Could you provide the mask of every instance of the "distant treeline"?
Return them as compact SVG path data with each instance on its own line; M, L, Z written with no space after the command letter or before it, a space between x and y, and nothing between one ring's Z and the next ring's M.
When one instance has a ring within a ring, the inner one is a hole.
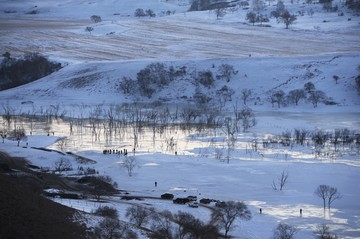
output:
M37 53L27 53L21 58L16 59L11 57L9 52L3 53L3 59L0 66L0 90L4 90L12 88L35 81L56 71L61 68L61 64L59 63L50 62L47 58Z

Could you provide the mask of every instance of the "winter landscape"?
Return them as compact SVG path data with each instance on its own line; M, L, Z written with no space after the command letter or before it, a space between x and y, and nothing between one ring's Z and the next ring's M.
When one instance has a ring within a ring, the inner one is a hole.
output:
M313 238L360 238L360 24L359 1L281 1L113 0L91 1L0 0L0 49L1 55L0 88L0 214L0 238L239 238L243 239L286 238L304 239ZM49 201L57 203L50 212L81 227L81 232L74 230L67 235L65 223L58 231L55 226L49 232L37 225L58 224L49 219L45 223L30 219L31 212L45 212ZM18 204L29 205L29 214L13 214ZM23 215L30 216L26 223L18 223ZM69 209L69 216L62 216L63 211ZM20 193L13 194L19 186Z

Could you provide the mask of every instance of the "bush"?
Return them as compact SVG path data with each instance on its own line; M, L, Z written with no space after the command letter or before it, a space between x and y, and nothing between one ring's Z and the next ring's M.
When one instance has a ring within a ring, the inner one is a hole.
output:
M101 206L95 210L94 214L99 216L106 217L113 219L118 219L119 215L117 210L114 208L107 206Z
M201 84L208 88L211 88L214 84L214 78L212 72L209 70L205 71L201 71L199 72L196 80Z

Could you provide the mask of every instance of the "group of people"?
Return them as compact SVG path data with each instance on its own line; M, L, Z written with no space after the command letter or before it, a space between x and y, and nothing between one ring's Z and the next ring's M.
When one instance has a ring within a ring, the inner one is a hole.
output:
M119 149L104 149L103 152L103 154L115 154L122 155L126 156L128 153L127 149L117 150Z

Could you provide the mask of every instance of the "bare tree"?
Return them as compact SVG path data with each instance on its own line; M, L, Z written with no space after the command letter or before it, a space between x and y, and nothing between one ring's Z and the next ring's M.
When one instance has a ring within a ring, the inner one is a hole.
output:
M211 216L212 220L213 223L217 223L219 226L225 230L225 238L227 238L229 232L232 227L235 220L237 219L250 220L251 218L251 213L243 202L239 202L229 201L227 202L221 203L217 209L213 211Z
M123 77L119 84L119 89L125 94L130 94L136 90L137 86L137 85L136 81L133 80L129 77Z
M323 206L325 211L326 205L326 201L328 204L328 209L330 210L332 202L343 197L342 196L338 191L337 188L332 187L328 185L319 185L317 189L315 191L315 195L319 197L323 200Z
M15 111L15 109L14 109L10 106L8 105L10 104L4 105L2 103L2 107L4 112L2 116L5 119L7 123L8 129L10 126L12 117Z
M7 136L7 130L3 129L0 130L0 135L2 139L2 143L4 143L4 140Z
M328 196L328 209L330 210L332 202L338 199L341 199L342 197L342 195L338 192L337 188L331 187L329 187Z
M299 101L306 98L305 90L301 89L294 89L296 90L292 90L288 93L288 97L289 101L295 103L295 105L298 105Z
M85 31L90 33L91 35L91 32L95 29L93 27L87 26L85 29Z
M236 71L232 65L228 64L223 64L218 67L218 74L216 76L217 79L224 79L227 81L225 82L230 82L231 78L239 72L237 71Z
M280 15L279 20L285 24L287 30L290 27L288 26L294 24L294 23L296 20L297 19L295 15L290 14L289 11L286 10Z
M61 158L53 164L55 164L55 171L61 172L65 171L69 171L72 170L72 165L69 159L65 158Z
M304 84L304 90L308 93L309 93L315 90L315 86L312 82L308 82Z
M270 101L271 99L272 104L277 103L279 109L280 107L284 102L285 98L285 92L281 90L277 90L277 91L272 92L270 96Z
M254 25L257 21L257 16L255 12L251 11L252 12L248 12L246 15L246 20L247 20Z
M14 129L11 133L11 135L9 136L17 141L17 146L19 146L21 141L27 138L26 135L25 129L23 128L18 128Z
M96 236L96 238L103 239L120 239L124 238L131 239L136 239L137 237L136 233L133 232L130 228L128 224L121 222L117 219L114 219L106 217L96 226L94 231Z
M137 167L139 167L138 164L138 163L135 157L131 156L125 156L125 157L122 163L122 167L124 167L127 171L129 177L130 175L130 178L133 174L134 169Z
M284 169L281 174L277 181L278 181L276 184L275 180L273 180L272 187L275 191L276 190L279 188L280 191L282 191L288 180L289 174L287 170L285 169ZM278 186L277 184L278 182Z
M293 239L295 234L298 232L298 231L299 230L294 227L284 223L279 223L277 227L274 232L272 239Z
M323 91L317 90L315 91L310 92L309 100L310 100L314 107L315 108L317 107L319 102L322 100L323 100L326 98L326 94Z
M92 21L96 23L103 21L102 20L100 16L96 15L93 15L90 17L91 21Z
M129 221L139 227L140 227L143 225L148 223L152 212L153 210L145 208L145 207L138 205L134 205L127 208L125 216L130 219L129 220Z
M245 107L238 112L239 116L239 120L240 118L242 120L243 132L244 132L248 131L246 130L256 125L256 122L255 115L251 108Z
M214 11L217 18L217 20L218 20L226 15L226 8L220 6L218 7L214 10Z
M250 89L244 88L246 89L242 89L241 94L241 98L243 101L244 105L247 105L247 101L252 94L253 93L251 89Z
M173 238L173 227L172 223L173 217L172 213L169 211L165 210L164 212L158 213L153 214L152 227L151 225L152 234L152 238L164 238L169 239Z
M214 239L218 238L218 231L216 227L212 225L208 224L204 224L203 222L196 218L191 214L186 212L183 212L179 211L178 213L174 215L174 222L178 225L176 230L175 237L179 239L194 238Z
M318 225L316 231L313 233L315 234L317 239L338 239L340 238L336 235L331 233L330 230L329 226L328 226L325 224L320 224L322 225Z
M323 207L325 211L326 205L326 201L328 197L328 195L329 191L328 193L329 186L327 185L319 185L317 189L316 189L314 193L315 193L316 196L320 197L323 201Z

